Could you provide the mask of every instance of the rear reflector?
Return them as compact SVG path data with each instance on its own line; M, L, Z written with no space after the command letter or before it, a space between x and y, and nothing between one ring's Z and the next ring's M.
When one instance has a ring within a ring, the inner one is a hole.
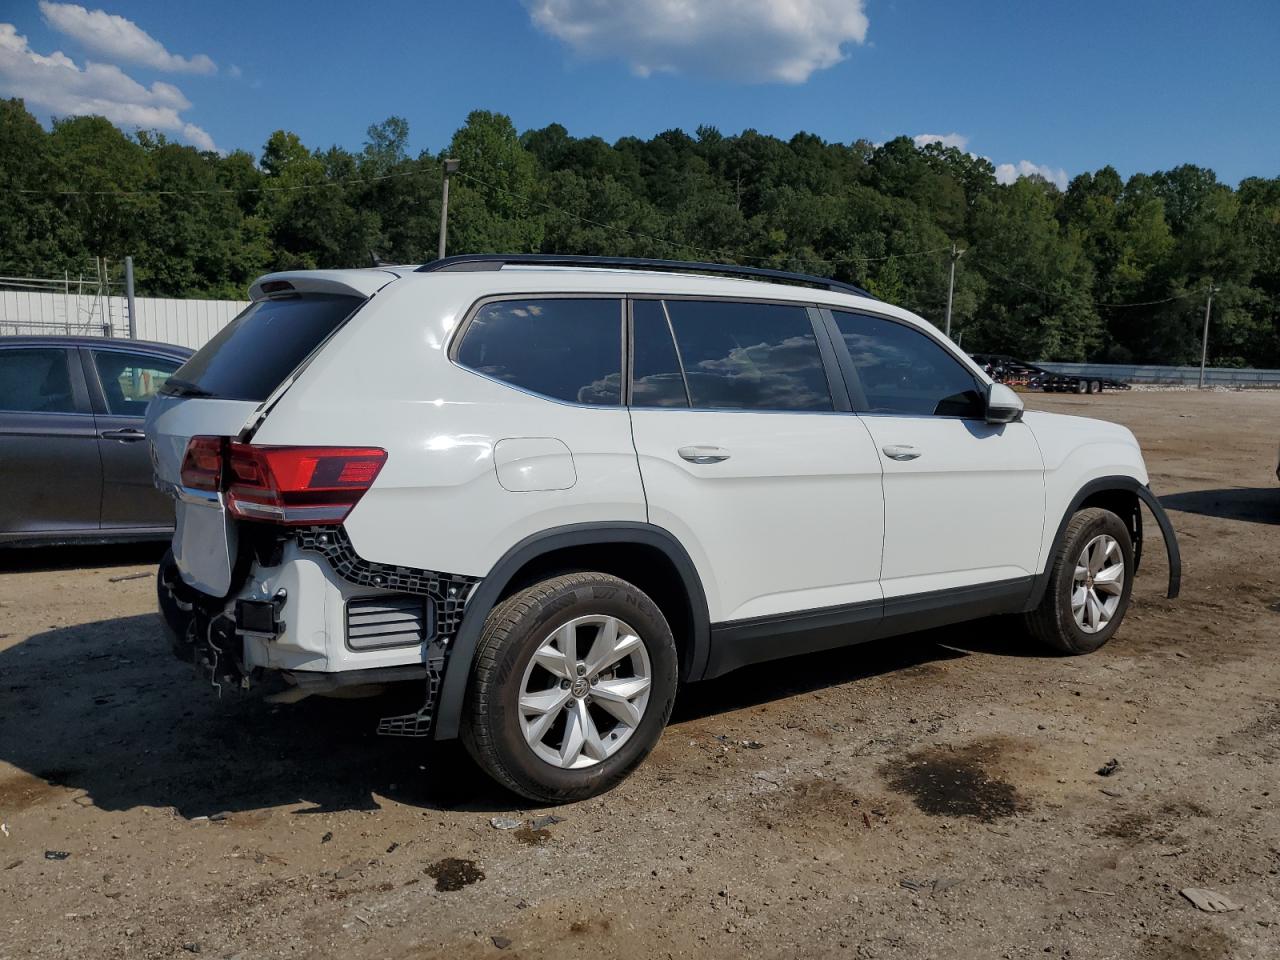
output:
M341 523L373 483L388 457L384 449L367 447L256 446L213 436L195 436L189 441L181 471L182 485L194 489L224 492L227 511L240 518L296 525Z
M226 501L229 512L242 518L297 525L342 522L375 480L387 458L386 452L380 448L261 446L233 442L229 444L226 464Z

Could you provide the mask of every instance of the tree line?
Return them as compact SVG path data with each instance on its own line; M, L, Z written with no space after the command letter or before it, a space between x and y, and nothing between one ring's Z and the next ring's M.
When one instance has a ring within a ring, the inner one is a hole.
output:
M408 154L408 123L395 116L370 127L362 150L311 148L286 130L273 133L259 154L202 152L144 130L129 136L101 117L58 118L48 131L16 100L0 100L0 275L51 276L82 272L93 257L134 257L138 293L153 296L242 298L251 280L270 270L422 262L436 252L443 157L461 161L451 184L448 252L551 252L716 260L816 273L850 281L942 325L952 247L965 252L957 264L952 330L968 350L1002 352L1035 359L1170 363L1199 362L1205 294L1215 286L1210 363L1280 367L1280 178L1249 177L1234 188L1192 164L1124 179L1110 166L1074 177L1065 191L1036 176L1001 186L990 161L935 142L919 147L909 138L834 144L803 132L786 141L750 130L730 137L711 127L663 132L649 139L573 137L559 123L520 134L506 115L474 111L443 151Z

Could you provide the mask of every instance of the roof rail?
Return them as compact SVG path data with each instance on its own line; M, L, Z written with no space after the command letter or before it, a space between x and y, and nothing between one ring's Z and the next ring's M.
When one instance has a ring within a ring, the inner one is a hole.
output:
M417 268L417 272L439 272L500 270L503 266L516 265L573 267L681 273L706 273L761 280L789 282L874 299L868 291L855 285L819 276L768 268L716 263L643 258L549 254L465 254L436 259Z

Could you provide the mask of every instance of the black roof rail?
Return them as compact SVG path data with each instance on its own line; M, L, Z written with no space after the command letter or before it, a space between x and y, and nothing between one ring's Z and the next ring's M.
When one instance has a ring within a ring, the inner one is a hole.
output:
M647 258L548 254L463 254L438 259L419 266L416 272L437 272L498 270L507 265L574 267L682 273L706 273L760 280L788 282L875 299L868 291L855 285L819 276L768 268L706 262L682 261Z

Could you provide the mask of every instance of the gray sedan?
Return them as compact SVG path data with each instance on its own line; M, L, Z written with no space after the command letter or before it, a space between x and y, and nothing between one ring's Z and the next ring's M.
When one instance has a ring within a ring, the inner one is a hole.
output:
M187 348L151 342L93 337L48 336L44 337L0 337L0 546L67 542L168 539L175 523L172 502L153 487L151 462L141 426L150 397L191 354Z

